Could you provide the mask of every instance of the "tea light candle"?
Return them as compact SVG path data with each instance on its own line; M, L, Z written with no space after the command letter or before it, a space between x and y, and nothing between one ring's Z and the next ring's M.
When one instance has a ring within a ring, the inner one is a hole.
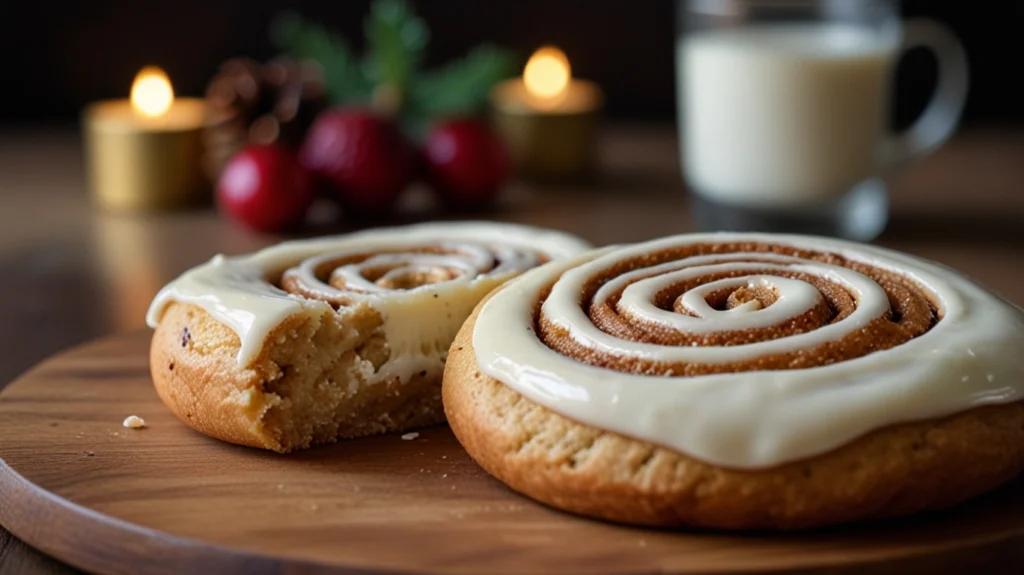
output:
M523 76L504 81L496 86L491 95L494 124L507 146L518 172L529 177L549 179L564 179L582 176L592 169L597 118L603 105L603 93L594 82L573 78L570 64L564 53L554 46L546 46L535 51L524 68Z
M133 83L129 99L101 101L89 105L83 113L83 130L86 164L90 186L94 200L104 209L116 211L132 211L174 208L197 203L207 195L208 185L201 170L201 135L205 114L204 100L192 98L175 98L171 84L164 71L154 67L146 67L139 72Z

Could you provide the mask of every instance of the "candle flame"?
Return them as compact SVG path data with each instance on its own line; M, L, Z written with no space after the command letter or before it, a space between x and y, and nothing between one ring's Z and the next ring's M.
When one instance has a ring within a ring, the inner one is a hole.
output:
M571 79L571 69L568 59L561 50L553 46L545 46L534 52L527 63L524 70L524 81L527 91L532 95L542 98L551 99L561 95L565 92Z
M156 117L165 114L172 105L174 98L173 88L167 76L162 69L152 66L146 66L135 77L131 90L131 101L133 109L148 117Z

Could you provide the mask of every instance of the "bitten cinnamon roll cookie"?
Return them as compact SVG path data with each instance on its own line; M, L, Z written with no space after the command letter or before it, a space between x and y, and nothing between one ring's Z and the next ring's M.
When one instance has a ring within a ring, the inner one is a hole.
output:
M557 258L576 254L589 247L580 239L553 231L498 223L448 223L381 229L331 238L287 242L246 256L218 256L175 279L158 294L149 309L148 322L154 329L150 361L152 377L162 401L189 426L221 440L283 452L335 440L403 430L443 422L439 380L451 340L476 304L493 288L528 269Z
M443 393L450 426L471 456L488 472L521 493L563 510L609 520L645 525L726 528L804 528L908 513L951 505L991 489L1015 477L1024 467L1024 312L954 271L910 256L873 247L820 238L747 234L709 234L671 237L634 245L601 249L535 269L498 290L476 309L454 340L445 370Z

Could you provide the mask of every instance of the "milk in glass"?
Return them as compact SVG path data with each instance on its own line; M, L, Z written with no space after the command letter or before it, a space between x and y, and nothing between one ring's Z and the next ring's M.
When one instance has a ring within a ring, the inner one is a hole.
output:
M851 24L821 22L813 23L762 24L734 29L696 31L681 36L677 49L683 167L695 192L718 202L755 206L790 205L821 201L847 192L851 187L878 172L878 150L887 128L891 80L899 46L897 35Z

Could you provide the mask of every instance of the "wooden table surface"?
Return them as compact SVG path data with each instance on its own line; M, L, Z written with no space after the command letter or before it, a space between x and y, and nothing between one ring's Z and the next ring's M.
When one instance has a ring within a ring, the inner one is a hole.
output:
M85 188L79 139L75 132L7 132L0 135L0 388L41 359L61 349L100 335L143 327L145 310L156 290L179 273L219 252L240 253L279 241L280 237L253 234L224 220L210 208L147 216L103 215L92 208ZM1015 302L1024 306L1024 131L967 129L936 153L889 177L893 213L887 231L876 243L939 261L963 271ZM584 186L544 186L516 183L508 186L499 211L459 217L490 218L559 228L581 235L596 244L634 241L693 230L686 191L681 181L674 132L670 127L616 127L606 129L599 147L602 169L594 183ZM31 549L0 528L0 573L74 573L72 569ZM437 213L420 189L408 196L399 222L454 216ZM306 234L338 233L355 225L335 222L328 210L318 210L319 220Z

